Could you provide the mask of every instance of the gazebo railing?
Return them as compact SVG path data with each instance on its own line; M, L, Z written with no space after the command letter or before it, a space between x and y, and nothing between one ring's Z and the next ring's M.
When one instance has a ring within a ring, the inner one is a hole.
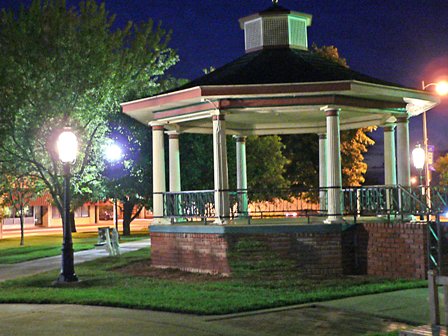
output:
M199 191L166 192L164 192L164 217L175 218L204 220L205 221L209 218L215 218L215 211L214 190L203 190Z
M399 186L364 186L343 188L341 194L341 209L344 216L353 217L354 221L361 216L400 217L404 220L412 215L421 217L446 211L448 202L448 187L433 187L429 188L415 187L410 188ZM318 190L305 191L298 189L254 190L231 190L225 191L229 196L229 206L228 213L231 219L249 217L253 219L279 217L298 217L327 216L327 197L328 191L325 187ZM211 190L198 191L164 192L164 216L173 219L210 221L215 219L217 215L214 203L215 190Z
M381 186L370 186L343 188L343 195L342 200L343 214L346 216L353 216L355 221L357 217L364 216L381 216L389 218L392 216L399 216L403 219L407 216L412 215L421 216L428 215L431 211L427 203L427 192L420 188L408 188L400 186Z
M324 215L325 210L319 208L318 191L306 191L290 189L278 189L276 190L230 190L225 192L229 195L229 215L231 219L240 218L305 217ZM208 221L217 218L214 200L215 190L205 190L203 191L193 191L167 192L163 193L164 197L164 216L175 220ZM320 195L326 195L326 191L321 191Z

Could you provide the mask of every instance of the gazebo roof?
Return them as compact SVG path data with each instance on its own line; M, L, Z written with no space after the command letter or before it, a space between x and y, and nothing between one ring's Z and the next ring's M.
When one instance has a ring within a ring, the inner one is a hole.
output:
M438 104L438 99L429 93L408 88L359 73L308 50L307 28L311 23L312 15L291 11L276 4L266 10L240 19L240 26L244 30L246 54L206 75L174 90L151 97L121 104L123 112L143 123L155 125L164 125L165 129L183 132L208 133L212 131L211 115L226 113L226 132L230 134L251 135L298 133L318 133L325 132L326 123L324 110L329 107L341 109L340 120L341 129L346 129L387 124L395 121L397 117L420 114Z
M306 50L286 48L278 48L274 49L264 49L246 54L206 75L196 79L175 90L180 90L197 86L220 85L239 85L264 84L307 83L354 80L369 83L395 87L402 87L402 86L365 75L345 67L335 62L322 57L316 53Z

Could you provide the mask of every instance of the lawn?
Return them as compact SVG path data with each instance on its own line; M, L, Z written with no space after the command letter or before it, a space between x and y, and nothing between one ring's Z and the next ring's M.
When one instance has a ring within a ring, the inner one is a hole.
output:
M19 246L20 238L8 238L0 240L0 264L12 264L36 259L46 257L61 255L62 235L49 235L47 236L35 236L25 237L25 246ZM80 251L94 248L94 245L97 241L98 234L93 232L91 233L73 233L73 246L75 251ZM131 241L141 239L148 238L148 234L140 233L136 233L129 237L121 237L121 242Z
M304 279L296 274L288 273L281 277L269 278L269 275L247 274L230 278L224 278L164 270L155 270L149 267L149 248L119 256L109 257L78 265L75 270L82 282L71 287L55 287L51 284L57 276L58 271L43 273L36 276L0 283L0 303L65 303L113 306L201 314L206 315L232 313L259 309L314 302L401 289L427 286L425 281L392 281L362 277L347 277L330 280Z

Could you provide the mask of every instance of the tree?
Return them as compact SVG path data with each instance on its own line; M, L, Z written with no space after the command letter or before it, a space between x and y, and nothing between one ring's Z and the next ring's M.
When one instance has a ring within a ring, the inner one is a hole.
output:
M364 175L367 171L368 166L364 161L363 153L368 152L368 147L376 143L372 139L368 137L366 133L375 130L377 127L367 127L369 128L364 128L346 131L341 132L341 157L342 167L343 185L350 186L361 186L365 180Z
M29 206L31 201L38 196L41 186L35 179L22 175L18 174L14 176L10 175L2 174L0 181L0 191L2 203L3 206L11 206L15 212L18 212L20 217L20 229L21 233L20 246L24 246L24 214L25 208Z
M319 181L318 182L319 173L318 169L319 161L318 163L319 155L318 140L316 134L305 134L301 135L282 135L281 140L284 145L284 154L288 161L285 176L290 181L293 188L306 190L317 189Z
M344 67L349 68L349 67L345 58L341 57L338 50L335 46L325 46L319 47L314 43L313 42L311 49L314 53L324 58L332 61Z
M448 154L444 154L446 155L439 157L436 161L434 165L434 167L436 171L439 175L439 184L442 186L448 186Z
M249 136L247 139L247 164L248 190L262 190L268 198L270 198L281 195L280 189L288 188L291 184L284 176L286 169L285 167L289 160L282 153L284 146L279 136Z
M247 179L249 191L262 192L258 195L264 194L268 198L274 197L279 189L288 187L289 183L283 176L287 159L282 153L283 145L278 136L248 136L246 143ZM214 189L213 162L213 144L211 135L191 134L182 134L180 143L181 149L181 163L182 167L181 172L182 186L184 190ZM227 138L227 151L229 178L229 186L231 190L236 190L236 147L234 139L229 135Z
M33 0L29 8L21 7L18 13L5 9L0 15L0 72L2 80L0 84L0 109L1 113L0 140L0 162L3 170L12 171L15 163L20 162L26 169L26 175L36 177L42 181L52 197L55 205L62 214L62 169L54 149L55 139L60 129L69 125L75 132L80 140L80 149L78 159L72 167L72 180L73 206L87 199L95 199L101 187L101 174L103 167L102 146L109 128L107 120L120 113L120 102L157 93L160 87L159 83L165 71L177 62L177 56L167 45L170 34L151 21L137 25L130 22L123 28L114 27L114 17L107 12L104 4L99 5L93 0L82 1L77 8L67 8L65 0Z
M115 121L111 122L111 131L108 136L113 141L121 147L122 151L122 158L117 162L113 162L107 163L103 174L105 178L104 183L106 190L106 198L112 198L120 200L123 205L123 235L130 235L131 231L130 226L131 222L137 217L145 206L150 206L152 199L152 174L151 167L152 147L151 149L152 140L151 133L147 127L126 115L122 114ZM135 214L132 213L136 205L138 207Z

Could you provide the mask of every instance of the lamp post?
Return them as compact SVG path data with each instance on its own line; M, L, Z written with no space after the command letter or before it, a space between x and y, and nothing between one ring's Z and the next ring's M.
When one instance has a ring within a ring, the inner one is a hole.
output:
M70 223L70 168L76 159L78 151L78 141L76 135L72 132L70 128L64 128L62 132L59 134L56 145L57 152L60 160L63 164L64 177L63 222L63 234L62 257L62 266L61 272L56 282L59 284L69 283L78 281L74 268L74 259L72 237Z
M425 154L426 159L424 164L425 176L425 186L429 188L431 181L431 173L429 168L428 155L428 137L427 122L426 111L424 111L422 115L423 135L423 143ZM430 87L434 87L437 94L441 96L448 95L448 81L443 81L431 83L426 83L422 80L422 90L425 90ZM430 202L429 198L427 202Z
M107 145L105 149L105 156L106 160L112 163L115 163L122 159L123 153L121 148L116 142L112 142L108 144ZM114 225L117 232L118 234L118 209L117 198L114 198L114 209L113 213L114 221Z

